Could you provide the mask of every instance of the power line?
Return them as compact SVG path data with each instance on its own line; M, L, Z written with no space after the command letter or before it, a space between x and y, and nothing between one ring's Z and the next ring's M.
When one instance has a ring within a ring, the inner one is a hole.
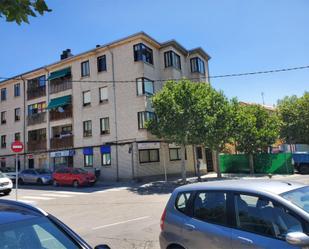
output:
M191 80L212 79L219 78L238 77L254 75L265 74L269 74L282 72L293 71L298 70L309 69L309 65L305 66L295 67L290 68L276 69L270 70L260 71L241 73L236 73L219 75L209 76L203 76L196 78L187 78L185 79ZM110 80L69 80L70 82L91 83L134 83L137 81L135 80L114 80L116 81ZM151 81L156 82L160 82L171 81L169 80L176 81L184 79L182 78L171 78L169 79L161 79L151 80ZM28 80L32 80L30 79L26 79L21 77L23 76L14 77L8 78L10 77L1 77L0 75L0 79L7 80L21 80L19 79ZM49 79L45 79L46 82Z

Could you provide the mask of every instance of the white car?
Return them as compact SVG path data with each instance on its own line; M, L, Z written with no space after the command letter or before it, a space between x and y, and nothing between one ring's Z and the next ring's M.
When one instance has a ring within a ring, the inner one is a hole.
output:
M12 182L4 173L0 172L0 193L3 193L5 195L9 195L13 187L13 183Z

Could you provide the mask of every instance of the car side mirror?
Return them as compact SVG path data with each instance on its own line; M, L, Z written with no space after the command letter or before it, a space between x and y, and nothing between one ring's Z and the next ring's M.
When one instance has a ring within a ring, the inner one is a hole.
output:
M302 232L291 232L286 235L286 240L289 244L299 246L309 246L309 236L308 236Z
M108 245L104 244L99 245L95 246L95 248L93 249L111 249Z

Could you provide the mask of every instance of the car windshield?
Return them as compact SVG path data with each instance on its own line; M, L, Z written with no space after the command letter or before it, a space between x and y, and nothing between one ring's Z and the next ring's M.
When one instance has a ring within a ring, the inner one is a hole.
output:
M284 193L280 195L297 206L301 208L308 213L309 213L309 186L307 186L305 187L300 188Z
M11 223L0 226L0 248L7 248L14 249L25 248L30 249L34 248L55 249L76 249L81 247L76 244L65 234L54 225L48 218L44 217L39 217L18 222L18 224L14 223Z
M37 172L40 174L49 174L52 172L46 169L37 169Z
M75 170L74 168L74 173L89 173L87 171L81 168L76 168Z
M6 177L6 175L0 171L0 178Z

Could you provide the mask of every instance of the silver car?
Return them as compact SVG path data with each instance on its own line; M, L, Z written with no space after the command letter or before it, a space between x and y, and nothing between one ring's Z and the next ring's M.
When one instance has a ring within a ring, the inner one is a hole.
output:
M309 186L297 183L285 181L261 180L228 180L187 185L177 188L172 194L162 215L161 224L160 245L162 249L251 249L255 248L264 249L286 249L309 248Z
M18 182L19 184L30 183L34 183L42 185L43 184L51 184L52 182L52 172L48 170L44 169L28 169L21 171L18 176Z

